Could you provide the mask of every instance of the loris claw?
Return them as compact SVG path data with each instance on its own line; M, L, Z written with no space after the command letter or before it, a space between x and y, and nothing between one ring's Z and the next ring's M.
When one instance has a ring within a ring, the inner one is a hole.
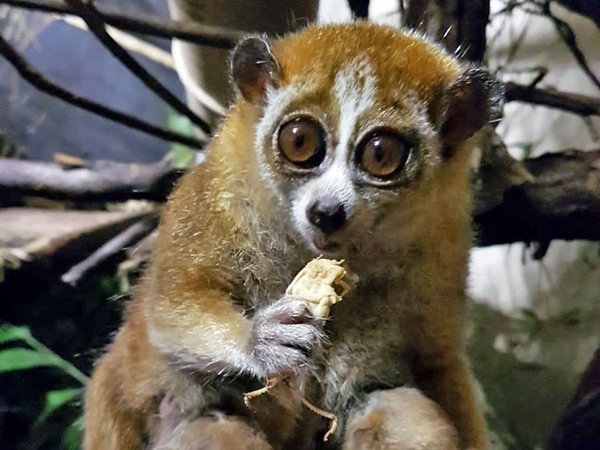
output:
M253 320L251 344L253 346L251 354L258 366L258 370L268 376L296 373L299 368L308 364L308 356L311 351L320 347L325 336L321 324L302 300L286 295L279 300L257 312Z

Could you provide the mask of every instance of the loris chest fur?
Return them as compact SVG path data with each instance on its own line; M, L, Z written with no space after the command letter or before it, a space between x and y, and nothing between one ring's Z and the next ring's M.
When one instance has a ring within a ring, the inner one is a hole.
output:
M250 412L240 399L249 382L259 386L265 379L282 374L305 383L311 402L339 411L341 424L333 443L340 448L346 422L353 409L372 399L411 381L441 406L455 426L464 448L487 449L486 427L476 403L464 351L464 292L470 235L469 138L489 121L498 104L499 85L481 68L465 67L439 47L414 34L366 23L315 27L271 42L255 36L241 41L232 54L231 70L238 96L208 148L205 162L182 178L165 207L151 267L109 352L100 360L87 393L85 449L135 449L141 445L148 418L155 414L161 399L170 398L203 424L208 418L228 414L266 436L268 449L305 448L291 443L298 435L313 435L302 428L301 403L293 394L261 398L269 407ZM317 255L344 260L360 279L359 284L342 303L334 305L328 321L312 316L305 303L284 293L297 271Z

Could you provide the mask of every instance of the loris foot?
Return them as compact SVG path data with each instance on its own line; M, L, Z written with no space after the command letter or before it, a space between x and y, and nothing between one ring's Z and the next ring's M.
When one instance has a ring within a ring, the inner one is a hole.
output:
M151 439L153 443L148 450L273 450L260 431L254 428L241 418L218 413L206 416L194 417L186 417L181 413L177 404L170 396L165 396L160 405L158 421L150 425Z
M407 388L398 388L390 390L375 391L368 396L364 403L353 412L348 419L345 436L344 450L459 450L458 436L454 427L438 405L426 397L419 390Z

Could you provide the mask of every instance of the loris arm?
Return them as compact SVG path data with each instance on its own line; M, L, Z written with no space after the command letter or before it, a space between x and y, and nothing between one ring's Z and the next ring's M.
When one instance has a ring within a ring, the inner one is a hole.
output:
M323 337L320 325L307 308L304 302L285 296L273 303L257 309L253 317L249 319L235 309L227 293L216 290L180 293L175 304L171 301L169 307L154 306L154 312L148 314L151 342L171 358L181 365L214 373L222 371L236 373L244 372L262 377L276 374L293 372L307 361L308 350L319 345Z
M482 414L476 402L473 379L464 354L463 324L464 320L464 299L445 298L434 304L423 305L415 312L406 316L402 326L410 350L413 375L417 386L442 407L458 430L463 448L470 450L490 450L487 428Z

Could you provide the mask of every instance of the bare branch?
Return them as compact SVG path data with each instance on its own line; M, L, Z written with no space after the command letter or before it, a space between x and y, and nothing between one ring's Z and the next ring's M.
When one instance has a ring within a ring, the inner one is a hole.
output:
M353 16L357 18L368 18L369 14L369 8L370 0L349 0L349 5L351 9Z
M454 53L469 61L481 62L485 53L486 45L486 28L489 16L489 0L409 0L406 10L406 16L403 18L405 25L419 30L440 41L449 52Z
M173 169L167 161L150 164L130 164L105 161L90 162L86 167L76 168L65 168L56 164L45 162L34 162L0 158L0 197L31 195L48 198L87 201L112 201L134 199L147 199L161 201L165 200L175 180L180 176L181 172Z
M174 61L170 53L163 49L133 35L122 31L112 26L107 26L107 31L116 42L124 48L137 54L147 59L162 65L173 70L175 69ZM58 18L69 25L80 30L89 31L86 23L80 17L65 15L57 15Z
M541 5L543 15L550 19L553 23L559 35L574 57L580 67L596 87L600 89L600 81L591 69L584 54L578 46L576 36L571 27L568 23L557 17L550 11L550 0L546 0L544 4Z
M211 129L210 125L193 112L140 64L110 36L105 28L105 25L101 16L89 1L84 2L80 0L66 0L67 4L72 7L87 24L89 29L109 52L116 58L145 85L177 111L188 118L206 134L211 134Z
M556 154L547 154L535 159L525 160L525 166L536 180L509 187L504 192L503 201L490 209L478 212L474 218L477 231L477 244L482 246L520 242L548 242L555 239L571 240L576 239L600 240L600 161L600 150L587 152L572 151Z
M584 116L600 115L600 99L573 93L555 92L548 89L536 88L532 86L522 85L511 82L504 83L506 99L508 102L513 101L523 102L556 108Z
M428 10L429 0L401 0L400 2L404 11L402 17L402 21L404 26L423 32L425 32L427 28L428 18Z
M117 12L103 5L96 5L99 13L105 23L120 29L129 31L168 39L175 38L196 44L226 49L231 48L246 34L240 31L191 22L172 20L154 17L138 13L134 17ZM45 12L64 14L78 15L73 9L65 5L62 1L56 0L0 0L0 4L6 4L11 6Z
M0 209L0 278L2 278L3 269L34 268L45 270L53 263L63 264L67 261L81 260L108 240L144 217L148 217L148 212L74 210L10 207Z
M26 62L27 61L0 35L0 54L18 71L21 76L38 89L52 96L85 110L110 120L168 141L177 142L195 148L201 148L205 145L205 141L165 129L148 123L133 116L120 112L88 99L75 94L50 81Z
M85 259L74 266L61 276L61 280L65 283L75 286L84 275L107 259L119 253L129 246L134 244L150 233L158 225L158 216L154 213L149 213L148 216L130 226L105 243Z
M559 4L581 15L585 16L589 18L600 28L600 7L596 1L584 0L554 0Z

